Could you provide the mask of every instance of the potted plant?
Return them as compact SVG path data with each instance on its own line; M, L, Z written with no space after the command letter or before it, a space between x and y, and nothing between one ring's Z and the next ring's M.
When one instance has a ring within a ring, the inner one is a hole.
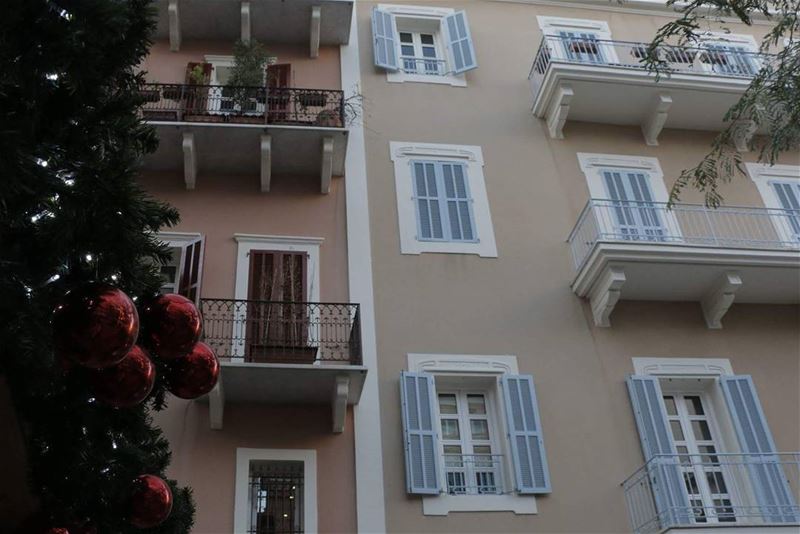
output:
M260 121L259 117L264 108L265 96L264 86L265 78L265 68L270 55L258 41L252 39L247 42L240 40L235 43L233 51L234 63L231 69L231 73L224 92L225 96L233 100L235 109L244 117L250 117L256 121Z

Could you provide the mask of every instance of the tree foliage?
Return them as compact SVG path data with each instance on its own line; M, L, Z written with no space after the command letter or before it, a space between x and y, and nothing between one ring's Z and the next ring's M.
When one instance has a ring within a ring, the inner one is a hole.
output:
M670 202L676 201L687 186L691 186L704 193L706 205L717 206L723 201L718 188L738 174L744 174L741 154L736 148L736 141L750 131L758 132L749 140L750 148L755 151L760 162L774 164L782 153L797 153L800 148L800 0L668 0L667 5L676 9L680 16L661 27L648 47L645 63L659 75L669 75L669 66L657 51L665 44L688 46L699 44L707 32L721 28L730 33L727 26L731 20L752 26L757 18L765 19L770 25L758 48L763 55L758 60L760 68L739 101L724 116L726 127L714 140L708 154L694 167L683 171L670 192Z
M160 284L156 264L166 259L166 249L154 236L161 227L178 222L176 210L149 197L135 181L142 156L156 148L156 134L138 117L140 73L135 70L147 53L155 21L151 0L12 0L6 3L0 29L0 225L0 371L9 385L26 442L31 492L39 502L38 516L55 528L88 523L104 534L143 532L126 522L128 499L134 477L147 473L164 477L170 458L169 444L151 419L151 410L164 408L165 383L159 378L149 400L136 408L114 409L92 399L86 369L76 367L66 372L54 358L50 320L55 306L68 290L86 281L99 280L115 284L131 296L141 298L156 291ZM170 481L175 501L170 519L147 532L166 534L187 533L191 528L194 510L190 490Z

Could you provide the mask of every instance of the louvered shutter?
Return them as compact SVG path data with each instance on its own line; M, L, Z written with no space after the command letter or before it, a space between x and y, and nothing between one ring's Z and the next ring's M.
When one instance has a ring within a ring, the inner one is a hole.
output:
M639 376L633 375L628 377L627 384L635 419L640 436L643 453L662 529L677 525L691 524L692 519L691 510L679 462L667 418L661 390L658 379L652 376Z
M435 395L433 376L426 373L403 372L400 379L401 393L401 404L406 471L407 492L411 494L439 494L441 490L439 473L438 452L438 444L433 406Z
M200 294L200 287L202 279L202 265L204 246L204 241L202 237L184 246L182 252L181 271L178 288L178 293L197 303L199 302Z
M446 205L450 227L450 239L457 241L471 241L475 240L474 229L474 222L472 210L472 201L469 194L465 165L461 164L442 163L441 166L444 184Z
M504 375L501 380L503 390L512 458L514 466L517 492L521 494L538 494L551 492L550 478L541 428L541 424L532 376L528 375Z
M372 14L373 49L374 55L374 64L378 67L391 71L397 71L399 67L397 55L397 42L394 17L390 12L374 8Z
M447 46L453 62L453 73L460 74L477 68L477 64L474 47L469 28L467 17L465 11L460 11L444 17L443 24L446 30L447 40Z
M746 456L748 470L760 509L759 515L774 523L794 523L800 521L797 505L778 457L776 448L751 377L747 375L721 376L720 382L739 442L742 451Z
M800 241L800 183L772 182L771 184L781 205L786 212L785 218L791 231L791 238L795 241Z
M444 238L439 188L436 175L436 164L432 162L411 162L417 218L418 239L425 240L440 240Z

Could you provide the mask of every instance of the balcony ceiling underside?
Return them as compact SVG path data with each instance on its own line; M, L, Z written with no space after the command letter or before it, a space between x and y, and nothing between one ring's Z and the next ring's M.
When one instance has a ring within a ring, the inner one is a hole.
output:
M657 81L654 75L644 71L617 67L605 67L552 63L535 99L533 111L537 117L546 118L555 106L564 105L559 99L561 88L568 87L572 92L566 120L619 125L646 125L661 104L661 110L665 108L660 99L663 95L671 100L665 111L666 119L661 128L720 131L724 124L722 119L726 112L739 98L749 84L749 79L722 76L717 74L676 74L662 77Z
M609 267L620 267L624 272L625 280L619 297L623 300L676 301L699 301L711 293L726 273L737 273L742 284L735 292L735 303L795 304L800 302L800 252L788 250L784 252L740 249L728 249L650 244L624 244L599 242L572 284L577 295L588 296Z
M310 17L313 6L320 6L320 19L319 40L321 45L339 45L348 43L353 5L352 0L250 0L251 37L264 43L308 44L311 33ZM241 0L178 0L181 36L185 40L237 40L241 34L242 17ZM157 0L158 18L156 34L159 39L169 39L168 0Z
M197 176L200 181L205 173L221 173L239 175L259 175L262 163L261 141L263 133L271 136L271 168L274 175L319 175L323 157L321 146L326 137L333 137L332 176L343 176L348 131L338 128L291 126L262 126L210 123L205 125L198 123L183 124L154 122L159 138L159 146L156 152L145 158L144 169L158 171L174 171L184 168L183 138L185 133L193 133L197 164Z

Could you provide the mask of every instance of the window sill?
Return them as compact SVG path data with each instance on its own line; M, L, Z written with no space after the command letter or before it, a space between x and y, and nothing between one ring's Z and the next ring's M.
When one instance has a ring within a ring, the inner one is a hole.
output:
M407 82L445 85L449 85L455 87L466 87L467 85L464 75L447 75L443 76L437 75L412 74L401 72L390 72L387 72L387 81L391 83L403 83Z
M535 496L529 495L505 494L503 495L445 495L426 497L422 498L423 510L423 515L430 516L445 516L452 512L484 512L501 511L512 512L518 515L538 514Z
M466 254L477 255L481 257L496 258L498 254L494 243L442 241L425 241L414 239L403 239L401 235L401 254L406 255L419 255L425 253Z

